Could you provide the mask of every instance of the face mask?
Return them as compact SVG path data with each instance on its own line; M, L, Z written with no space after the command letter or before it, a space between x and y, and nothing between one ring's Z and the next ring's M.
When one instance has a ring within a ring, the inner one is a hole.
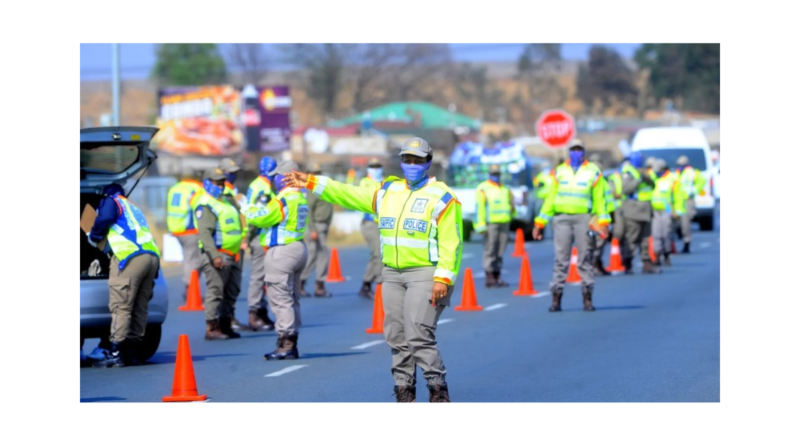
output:
M570 160L570 164L573 168L577 168L578 167L583 163L584 159L584 152L576 150L575 151L571 151L569 152Z
M285 176L280 174L276 174L270 179L272 179L272 183L274 188L279 191L283 189L284 187L282 184L282 182L285 177Z
M228 182L232 184L235 183L236 177L236 173L226 173L225 175Z
M433 161L428 162L420 165L416 164L409 164L401 163L401 167L405 178L410 186L418 185L423 179L427 179L427 173Z
M383 168L378 167L376 168L368 168L367 171L368 176L375 180L379 182L383 182Z
M223 191L223 187L216 185L209 179L205 179L203 182L203 187L206 192L214 198L217 199L222 195Z
M499 184L500 182L500 175L498 174L491 174L490 176L489 174L489 179L494 182Z
M643 161L641 152L636 151L638 152L632 152L630 156L629 157L631 166L635 168L640 168L642 165L642 161Z

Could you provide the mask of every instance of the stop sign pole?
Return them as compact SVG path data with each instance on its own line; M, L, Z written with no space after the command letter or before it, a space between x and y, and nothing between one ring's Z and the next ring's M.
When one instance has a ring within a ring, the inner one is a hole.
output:
M537 135L544 143L548 148L556 150L564 147L575 137L575 126L573 117L568 113L560 109L548 110L542 113L536 123L536 129Z

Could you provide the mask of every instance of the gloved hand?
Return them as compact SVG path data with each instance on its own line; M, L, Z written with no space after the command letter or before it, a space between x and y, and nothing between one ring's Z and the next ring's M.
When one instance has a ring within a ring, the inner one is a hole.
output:
M88 243L95 248L99 248L98 247L97 243L92 240L89 233L86 233L87 237Z

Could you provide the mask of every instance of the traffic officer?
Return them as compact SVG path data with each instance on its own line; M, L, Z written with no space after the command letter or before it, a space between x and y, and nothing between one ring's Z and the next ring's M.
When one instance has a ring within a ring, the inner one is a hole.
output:
M590 234L591 262L593 269L595 275L600 275L604 276L611 275L610 272L606 271L602 261L604 248L607 243L607 237L602 237L593 229ZM595 153L590 156L589 161L595 164L601 172L601 181L605 190L604 195L608 215L613 215L616 208L613 194L610 183L602 174L604 166L600 153ZM591 221L590 227L595 227L595 221ZM592 219L597 219L595 214ZM611 220L613 222L613 216Z
M267 284L267 298L276 318L275 327L278 337L275 351L265 354L265 360L283 360L300 358L297 347L301 320L300 307L300 276L307 262L308 252L304 239L310 211L306 199L301 188L284 183L284 176L299 168L294 161L284 161L267 174L274 177L273 183L279 191L276 197L264 207L249 205L244 212L249 223L264 230L260 236L262 247L267 248L265 256L265 280Z
M179 182L168 189L167 202L167 227L171 234L179 240L183 253L183 281L184 285L183 300L186 301L191 276L193 271L200 273L202 264L198 246L198 240L196 224L190 202L196 193L203 193L202 183L190 175L184 175Z
M261 244L259 235L263 229L249 225L245 239L250 248L251 266L248 294L248 324L253 331L269 331L274 330L274 323L268 316L265 288L266 284L264 279L265 275L264 265L265 251ZM272 157L264 156L259 163L259 176L250 183L245 200L247 204L263 208L275 197L272 183L268 175L277 165Z
M615 209L612 215L612 237L616 239L621 243L624 237L624 218L622 210L622 203L625 197L622 193L622 177L621 172L625 165L630 163L629 159L625 156L617 169L608 178L608 182L611 189L614 201L614 207Z
M678 219L685 213L684 194L677 176L670 171L665 160L658 158L654 163L653 170L657 177L652 197L653 219L652 226L653 250L656 257L655 265L659 266L663 255L665 265L672 266L669 256L671 252L671 236L673 224L673 219Z
M383 271L382 297L384 313L384 335L392 353L392 374L395 381L394 391L398 402L413 402L416 398L416 366L420 367L427 382L430 402L449 402L449 392L445 378L446 370L437 346L435 332L439 318L445 307L449 306L454 283L460 266L462 250L462 228L461 205L449 187L428 174L432 161L432 150L427 141L415 136L404 143L400 152L404 181L394 177L387 178L377 190L346 185L326 177L294 172L289 177L288 182L295 187L304 187L324 200L358 211L377 214L381 236Z
M679 181L684 194L685 204L685 212L680 218L683 243L682 253L690 253L691 233L691 222L696 215L695 196L700 195L701 196L705 195L706 178L699 172L692 167L687 156L681 155L677 160L678 168L680 172Z
M554 171L549 162L541 163L541 170L534 179L534 186L536 190L537 199L536 202L536 208L534 214L536 215L540 212L547 197L554 184L553 173ZM544 229L542 229L542 233L544 233Z
M90 244L95 248L105 237L107 241L104 250L113 254L109 267L109 308L112 319L109 339L111 347L109 351L103 350L104 358L93 363L92 367L121 367L140 364L139 357L147 323L148 303L152 297L155 278L158 277L160 253L143 213L125 197L123 188L114 182L103 189L104 196L98 205L97 216L87 237Z
M239 338L240 334L233 331L231 325L234 309L234 304L240 292L241 274L241 263L240 252L244 235L238 205L223 194L226 176L221 168L215 167L205 171L203 184L205 193L192 203L198 225L199 245L203 262L203 271L206 278L206 293L204 302L206 327L205 340L213 340Z
M219 166L223 171L225 175L225 181L223 193L232 195L234 198L238 198L239 192L235 185L238 173L241 169L233 159L229 158L225 158L220 161Z
M239 208L242 201L238 189L235 185L238 173L241 169L233 159L229 158L225 158L220 161L219 166L225 175L225 179L223 195L227 201ZM238 321L235 316L235 299L231 311L231 328L237 331L247 329L249 326ZM244 218L242 217L243 232L246 237L247 226L244 222ZM243 255L239 255L240 262L239 269L243 269ZM241 251L244 251L247 247L246 239L242 242ZM241 274L233 278L239 280L238 286L241 288Z
M626 197L622 205L625 222L625 232L622 253L623 264L626 274L633 274L632 262L638 248L639 254L643 264L642 273L660 273L660 269L652 263L649 253L649 238L651 234L652 210L652 194L655 184L655 176L651 169L642 167L642 153L634 150L629 157L630 163L624 166L622 171L623 193Z
M477 233L482 233L484 246L483 264L485 273L485 284L486 288L497 287L507 287L509 284L500 278L503 261L503 256L508 242L511 218L516 215L512 192L501 183L501 169L497 164L489 166L489 179L479 184L476 190L476 198L477 216L474 228Z
M383 265L380 252L380 234L374 213L365 212L361 224L361 232L370 250L370 260L367 264L363 277L363 282L362 287L359 291L359 296L369 299L373 299L372 283L381 284L381 280ZM377 191L383 180L383 169L380 161L376 158L372 158L367 167L367 173L365 177L361 179L359 186L363 188L370 188Z
M611 219L606 210L605 191L602 174L596 165L585 160L585 148L580 140L573 140L569 146L569 160L559 165L554 172L554 185L534 223L533 235L534 239L542 239L541 230L552 220L553 224L555 256L553 278L550 287L553 299L549 312L561 311L561 300L568 272L573 242L578 250L578 271L581 279L584 311L593 311L592 298L594 283L593 269L590 263L589 240L589 226L592 212L597 215L597 230L601 236L607 236L607 229Z
M329 253L327 245L327 238L333 215L333 205L325 201L320 200L318 196L309 194L307 203L309 211L308 218L308 224L309 230L306 231L306 241L308 248L307 264L302 272L299 292L302 297L310 297L309 293L305 291L305 284L316 268L316 275L314 296L320 298L329 298L333 295L325 289L325 282L328 272ZM314 164L311 169L313 174L321 174L321 164Z

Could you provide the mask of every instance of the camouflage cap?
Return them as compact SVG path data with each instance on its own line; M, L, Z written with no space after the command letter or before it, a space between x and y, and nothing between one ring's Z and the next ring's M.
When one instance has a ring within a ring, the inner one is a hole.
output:
M225 158L220 161L219 167L226 173L232 173L240 171L241 169L232 158Z
M499 174L501 173L501 169L499 165L495 164L493 164L489 166L488 172L491 174Z
M418 137L414 137L403 143L401 150L400 155L406 154L410 154L416 156L423 157L427 157L428 155L432 155L432 150L427 141Z
M225 180L226 178L224 171L219 167L213 167L206 170L203 176L203 180L208 179L213 181L220 180Z
M299 171L299 167L297 163L293 161L284 161L279 164L273 170L268 173L270 176L278 174L283 175L290 173L294 170Z

